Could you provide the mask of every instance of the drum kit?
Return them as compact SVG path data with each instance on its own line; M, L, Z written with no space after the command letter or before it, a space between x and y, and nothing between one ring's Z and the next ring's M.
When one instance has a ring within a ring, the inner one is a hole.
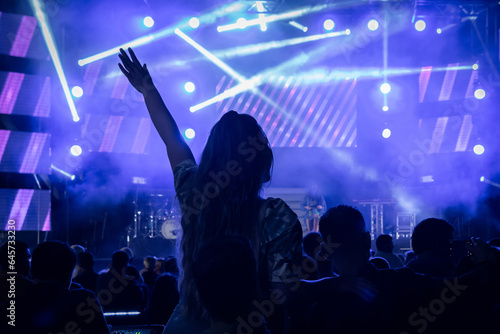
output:
M175 239L177 238L181 228L180 224L181 216L177 205L167 196L163 194L146 194L148 195L137 196L133 204L134 204L133 238L144 237L154 238L157 237L162 237L166 239Z

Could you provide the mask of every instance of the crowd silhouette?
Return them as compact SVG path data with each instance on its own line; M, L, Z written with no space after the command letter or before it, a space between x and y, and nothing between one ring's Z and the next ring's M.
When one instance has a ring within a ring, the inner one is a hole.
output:
M175 257L160 259L151 254L143 259L144 268L138 269L132 265L133 251L127 247L112 253L110 265L96 274L93 254L82 248L57 241L46 241L35 247L30 263L30 249L23 242L16 242L16 272L15 327L9 324L9 281L8 242L2 246L0 257L1 271L2 333L108 333L116 324L163 325L165 334L196 333L467 333L498 333L500 329L500 254L497 239L487 243L475 238L462 243L465 253L459 254L453 243L453 227L445 220L433 218L425 219L414 228L411 238L413 251L395 255L392 235L376 236L376 253L371 250L372 237L359 210L347 205L338 205L326 211L319 220L319 230L303 235L303 228L297 216L282 199L259 197L262 186L272 178L273 154L265 133L253 117L233 111L226 112L212 129L200 160L196 162L175 121L154 85L146 65L140 63L131 48L128 53L121 49L119 67L135 89L142 94L154 125L166 146L182 213L181 232Z

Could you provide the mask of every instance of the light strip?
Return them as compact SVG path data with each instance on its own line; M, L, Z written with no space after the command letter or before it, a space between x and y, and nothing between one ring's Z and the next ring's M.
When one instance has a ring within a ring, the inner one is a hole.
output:
M39 160L48 137L48 133L32 133L30 139L27 150L26 151L20 168L19 173L26 174L34 174L38 166Z
M151 127L151 120L148 118L141 118L141 120L135 137L131 151L131 153L139 154L143 154L150 135Z
M11 131L7 130L0 130L0 164L6 147L7 146L8 140L10 136Z
M52 164L51 165L51 169L52 169L67 177L71 180L74 180L76 178L75 175L73 175L59 168Z
M10 51L10 56L25 57L29 48L34 32L36 28L36 18L29 16L23 16L22 20L15 38Z
M33 114L34 117L49 117L50 115L51 98L50 97L50 77L46 77L44 83L43 87Z
M31 6L36 17L38 21L46 44L55 68L63 89L67 102L71 112L73 120L76 122L80 120L73 100L67 82L61 63L55 44L48 22L47 18L43 9L42 8L42 3L38 0L29 0Z
M454 68L458 67L459 63L455 63L453 64L449 64L449 68L453 69L448 69L445 74L445 75L441 89L439 99L437 100L441 101L445 100L449 100L452 92L455 81L457 70L453 68Z
M456 146L455 148L455 152L462 152L466 151L472 130L473 126L472 120L472 116L470 115L464 115L461 128L459 134Z
M292 26L304 32L307 32L308 28L305 26L297 22L292 20L292 21L287 22Z
M22 84L26 74L21 73L9 72L0 96L0 114L12 114L12 112L16 103L19 92Z
M104 136L99 149L99 152L112 152L115 144L116 140L123 118L123 116L112 115L109 118L107 126L105 130Z
M47 215L42 228L42 231L50 231L51 229L51 223L50 219L51 213L50 207L47 214Z
M118 53L120 48L125 49L129 47L137 47L170 35L174 33L175 26L163 29L153 34L150 34L120 45L111 49L99 53L95 55L78 60L78 65L83 66ZM218 18L240 10L245 6L241 3L233 3L225 6L212 12L199 16L198 17L200 24L214 23ZM187 19L186 21L178 24L177 27L184 28L190 27Z
M22 228L34 193L34 189L19 189L16 194L16 196L10 212L8 220L11 221L15 221L16 231L20 231ZM5 229L6 231L9 224L7 223Z

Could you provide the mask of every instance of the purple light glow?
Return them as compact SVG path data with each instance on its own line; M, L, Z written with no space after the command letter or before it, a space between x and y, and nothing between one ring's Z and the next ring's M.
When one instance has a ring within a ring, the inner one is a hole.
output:
M20 73L10 72L8 75L1 94L0 97L0 114L12 114L13 109L18 97L19 91L25 76L25 74Z
M139 154L143 154L150 135L151 127L151 120L148 118L141 118L141 120L136 134L132 148L131 153Z
M112 152L115 144L116 140L123 118L123 116L110 116L101 145L98 152Z
M6 145L7 147L8 140L10 136L11 131L5 130L0 130L0 163L1 163L3 155L5 151Z
M37 25L37 21L35 17L27 16L23 16L22 20L11 48L10 55L18 57L25 57L29 48L33 35Z
M34 189L18 189L15 199L8 218L9 221L14 220L15 222L16 231L22 230L29 207L34 193ZM5 230L7 230L9 224L7 223L5 226Z
M36 171L44 146L49 134L45 133L32 133L29 144L23 159L22 164L20 168L19 173L32 174Z

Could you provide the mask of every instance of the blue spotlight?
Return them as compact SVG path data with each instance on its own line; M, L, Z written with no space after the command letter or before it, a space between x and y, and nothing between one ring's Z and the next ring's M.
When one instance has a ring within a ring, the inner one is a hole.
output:
M480 182L484 182L485 181L485 177L483 176L480 177Z
M72 115L73 121L77 122L80 120L73 100L70 91L58 53L52 33L44 7L43 3L39 0L29 0L31 6L39 24L44 40L55 68L70 110Z
M71 90L71 94L76 98L78 98L82 96L83 96L83 89L79 86L74 86Z
M477 155L481 155L485 152L485 148L482 145L478 144L473 147L473 152Z
M200 24L200 22L198 18L194 17L192 17L189 21L189 26L194 29L198 28Z
M472 69L474 70L478 70L479 66L476 62L475 64L472 65Z
M328 19L324 21L323 26L325 30L329 31L333 29L334 29L335 25L334 21L330 19Z
M185 130L184 134L187 139L193 139L195 136L195 131L191 128L189 128Z
M388 111L389 109L389 107L387 106L383 106L382 109L384 111Z
M421 31L425 30L426 26L426 24L424 20L417 20L419 21L415 22L415 28L417 31Z
M480 100L481 99L485 98L486 94L485 90L481 88L479 88L475 90L474 95L475 98Z
M441 34L442 33L442 29L441 28L437 28L436 31L437 34Z
M238 28L243 29L247 27L247 20L244 18L239 18L236 22L236 23L238 27Z
M74 156L80 156L82 153L82 148L78 145L73 145L70 149L71 154Z
M391 130L387 128L383 130L382 133L383 138L387 139L388 138L391 136Z
M380 91L384 94L388 94L391 90L391 86L387 83L383 83L380 87Z
M154 25L154 21L152 17L150 16L148 16L143 19L143 25L148 28L150 28Z
M186 82L184 85L184 89L187 93L191 93L194 92L195 88L195 84L192 82Z
M379 28L379 24L377 20L373 19L368 22L367 26L370 31L374 31L378 29Z
M346 35L350 35L351 34L351 30L350 29L346 29L345 32Z

